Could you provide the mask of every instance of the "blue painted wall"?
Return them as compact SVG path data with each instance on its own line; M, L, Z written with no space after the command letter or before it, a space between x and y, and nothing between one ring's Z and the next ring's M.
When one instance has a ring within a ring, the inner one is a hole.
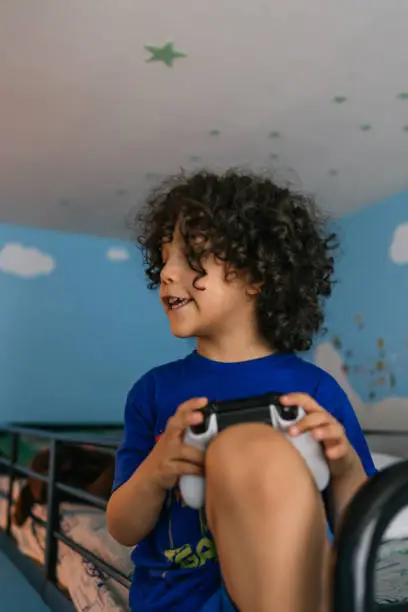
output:
M94 237L73 235L0 224L0 421L102 421L116 422L122 418L125 395L133 382L147 369L158 363L173 359L186 353L191 347L171 336L156 293L145 288L140 255L132 245ZM24 247L34 247L54 258L56 268L47 275L25 278L1 270L1 250L9 243L18 243ZM111 261L106 258L107 250L113 247L129 249L130 259L123 261Z
M338 284L327 308L327 319L328 335L323 341L330 340L342 356L351 385L358 393L363 401L376 401L392 396L407 396L407 423L408 419L408 229L402 225L408 223L408 191L361 210L357 213L342 219L339 225L343 253L339 259L337 270ZM392 260L391 252L398 254L398 263Z
M175 339L170 334L156 294L146 290L140 255L132 245L88 236L79 236L0 224L0 421L117 421L122 418L124 398L133 381L151 366L182 356L191 349L191 345ZM337 267L338 285L327 307L328 334L322 341L331 341L343 360L350 383L364 402L375 402L391 396L407 397L407 423L408 420L408 254L405 263L395 263L389 256L396 228L408 220L408 192L371 206L342 220L339 225L343 252ZM17 242L24 247L36 248L55 259L55 268L49 274L26 278L2 271L1 252L4 245ZM130 258L123 261L112 261L106 258L106 250L113 247L129 250Z

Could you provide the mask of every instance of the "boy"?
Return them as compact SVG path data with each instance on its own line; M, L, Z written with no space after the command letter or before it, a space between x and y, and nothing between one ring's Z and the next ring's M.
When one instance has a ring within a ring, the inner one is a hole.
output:
M313 612L329 609L329 549L325 517L336 527L352 495L375 470L361 429L347 397L330 375L296 356L294 352L308 350L323 321L322 300L330 295L332 286L334 235L328 235L309 199L276 186L268 179L232 171L223 175L201 172L168 185L153 194L140 218L140 243L144 252L150 288L160 287L160 297L174 335L181 338L196 338L198 349L184 359L156 368L142 377L130 391L126 405L124 439L117 456L114 490L106 513L111 535L126 546L138 545L133 553L135 569L130 596L131 612L210 612L239 610L243 612ZM258 395L271 391L279 392L287 405L302 405L307 415L290 433L294 436L308 430L322 443L331 473L331 483L321 497L302 457L284 437L264 424L244 424L229 428L213 440L205 454L182 443L186 427L202 419L197 410L210 400L226 400ZM206 508L200 513L184 505L176 483L182 474L206 475Z

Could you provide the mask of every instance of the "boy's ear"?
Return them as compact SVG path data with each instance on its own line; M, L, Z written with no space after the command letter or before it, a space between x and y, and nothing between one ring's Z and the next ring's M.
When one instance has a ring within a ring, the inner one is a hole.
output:
M262 282L258 283L251 283L251 284L247 286L246 291L247 295L250 296L254 296L259 295L262 291L262 289L264 284L265 283Z

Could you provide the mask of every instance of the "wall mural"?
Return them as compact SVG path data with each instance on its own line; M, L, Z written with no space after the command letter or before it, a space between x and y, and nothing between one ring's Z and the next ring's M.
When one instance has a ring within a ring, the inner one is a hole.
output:
M126 261L130 258L130 254L128 250L128 249L121 247L110 247L106 252L106 258L111 261L118 262Z
M147 370L161 363L182 357L190 348L183 342L172 337L158 295L147 290L141 255L132 243L89 236L0 224L0 370L2 374L0 389L0 423L28 421L121 422L127 393L133 383Z
M56 266L56 262L52 256L41 251L34 247L26 247L18 243L7 243L0 251L0 271L8 274L17 276L28 279L51 274L54 270Z
M408 221L394 223L391 218L400 217L397 206L374 208L343 223L344 253L345 258L340 273L340 287L331 304L332 308L328 318L329 338L318 345L314 353L314 362L331 373L348 395L364 429L394 429L408 431L408 395L407 391L408 355L408 327L405 320L406 304L408 294ZM400 453L407 454L406 442L399 440L397 444ZM401 213L406 220L406 202L401 198ZM350 306L358 303L362 308L353 315ZM360 238L365 231L366 241ZM376 334L375 329L382 331Z
M344 374L348 376L352 373L363 379L362 383L367 390L368 399L373 400L386 394L395 391L397 384L397 375L395 369L395 363L398 359L400 363L402 359L406 358L408 366L408 342L404 343L405 354L398 354L394 353L388 354L386 344L384 338L378 338L373 344L373 348L372 352L363 362L359 362L355 359L353 349L344 347L339 335L334 335L331 341L334 349L341 355L343 362L341 367ZM362 315L356 315L354 322L358 331L363 332L364 328L364 320Z
M399 225L396 229L394 233L392 242L390 248L389 254L392 261L397 264L408 264L408 222Z
M41 251L35 247L26 247L18 243L7 243L0 251L0 271L5 273L27 279L49 275L56 269L56 261L54 257ZM129 250L123 247L113 247L107 249L105 255L106 259L113 262L122 262L128 260L130 256Z
M75 414L77 419L86 414L106 415L113 420L121 418L124 394L135 379L150 367L181 356L191 349L191 343L182 344L171 336L157 296L146 290L142 262L131 243L91 237L0 225L3 239L0 245L0 335L4 349L0 354L0 366L7 382L0 390L0 403L27 419L32 406L21 383L22 378L31 385L38 418L50 418L57 400L62 414ZM316 363L333 374L350 398L365 428L408 428L408 330L405 304L408 297L408 223L406 214L408 198L408 194L343 221L344 253L338 272L340 280L336 293L329 302L328 337L315 350L313 357ZM74 387L61 395L61 389L66 389L67 371L75 381Z
M360 395L352 385L349 378L342 355L330 342L319 344L316 350L315 355L315 363L331 373L343 389L347 394L354 408L363 428L368 429L395 429L408 430L407 422L408 404L408 398L399 396L390 392L385 393L383 397L379 396L378 400L367 401Z

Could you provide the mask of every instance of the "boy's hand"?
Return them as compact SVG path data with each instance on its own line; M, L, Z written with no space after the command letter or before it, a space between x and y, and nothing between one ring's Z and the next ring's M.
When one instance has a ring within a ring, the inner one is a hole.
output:
M155 482L163 489L170 489L174 487L181 475L203 475L205 452L183 443L185 431L189 426L200 424L204 416L196 410L205 406L209 401L205 398L196 398L187 401L179 406L174 416L169 419L164 432L149 455L149 462Z
M340 477L347 473L355 467L361 468L360 460L348 440L342 425L310 396L303 393L293 393L281 397L282 404L289 406L301 406L304 410L306 416L289 430L289 433L293 438L305 432L310 431L314 439L322 443L324 450L325 456L328 462L331 473L333 477Z

